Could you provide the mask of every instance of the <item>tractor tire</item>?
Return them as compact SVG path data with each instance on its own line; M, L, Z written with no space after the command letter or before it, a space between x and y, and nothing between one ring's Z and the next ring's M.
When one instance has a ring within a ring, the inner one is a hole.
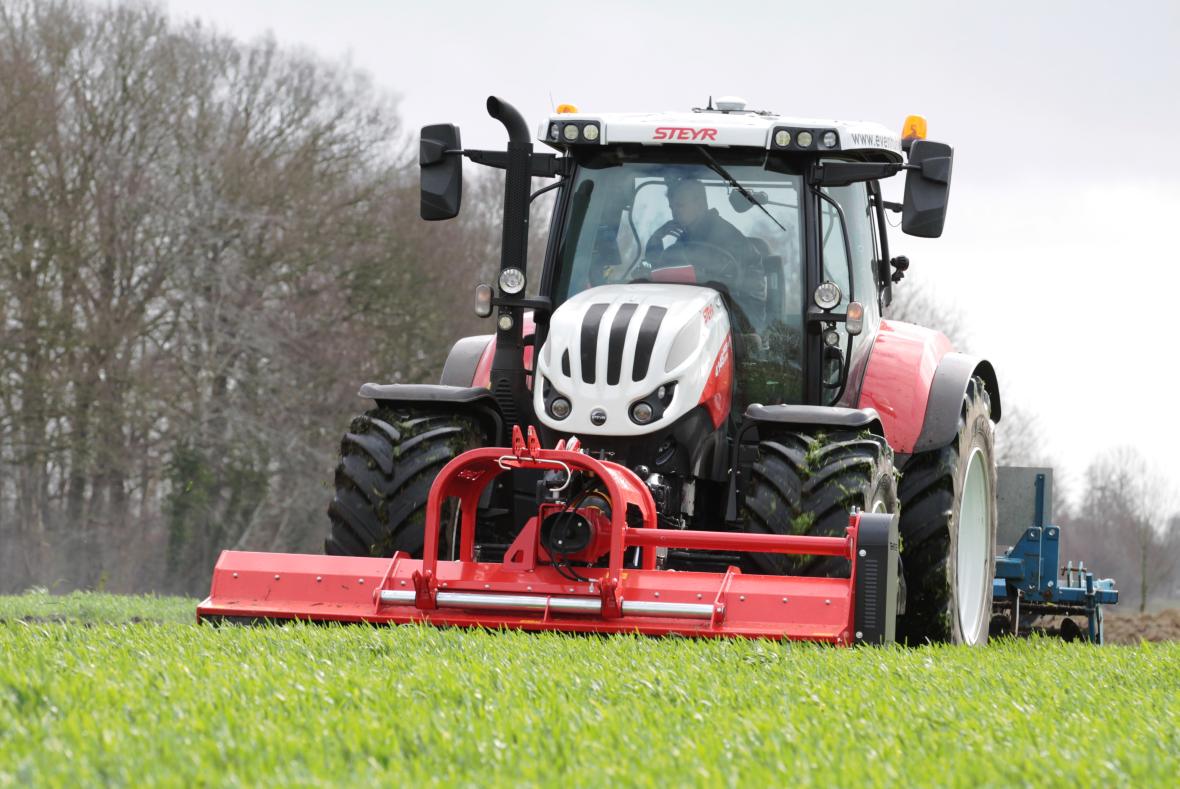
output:
M900 484L901 514L899 528L902 560L908 594L905 614L900 619L899 636L912 645L929 642L980 645L987 643L991 618L997 520L994 436L989 394L982 379L976 377L969 383L962 406L956 439L946 447L912 456L905 467Z
M341 444L340 461L335 471L335 495L329 507L330 529L325 544L326 554L354 556L392 556L395 551L403 551L418 559L422 556L427 496L435 478L443 466L459 454L483 444L483 435L475 420L462 414L406 408L378 408L354 419ZM445 529L439 547L446 543Z
M745 529L750 532L785 535L844 536L852 508L870 512L897 512L898 501L892 451L884 438L867 432L833 431L812 433L786 432L760 443L745 495ZM850 562L843 558L762 553L750 553L747 558L752 570L759 573L841 577L849 577Z

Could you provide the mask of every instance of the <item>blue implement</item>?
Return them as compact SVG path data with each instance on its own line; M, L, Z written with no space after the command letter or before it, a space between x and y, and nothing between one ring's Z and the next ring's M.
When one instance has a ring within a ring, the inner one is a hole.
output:
M1098 578L1080 562L1075 569L1072 561L1062 568L1060 564L1061 527L1044 523L1045 501L1045 474L1039 473L1035 476L1036 506L1035 524L1024 531L1017 543L996 559L993 587L993 634L1006 633L1021 635L1029 633L1040 617L1063 617L1058 633L1068 640L1081 636L1094 643L1103 643L1102 606L1118 603L1118 592L1112 579ZM1083 634L1069 616L1086 616L1088 630Z

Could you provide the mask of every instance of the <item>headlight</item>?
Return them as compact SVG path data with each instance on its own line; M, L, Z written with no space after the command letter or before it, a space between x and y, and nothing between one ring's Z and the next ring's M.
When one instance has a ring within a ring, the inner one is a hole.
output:
M823 310L830 310L835 307L840 303L842 296L840 289L834 282L826 281L817 286L813 296L815 304Z
M517 268L506 268L500 273L499 280L499 285L502 292L511 295L515 295L520 293L524 289L526 281L523 271Z
M566 140L572 142L578 139L579 133L578 125L570 123L564 126L562 133Z
M599 136L599 130L597 125L591 124L585 127L583 131L583 135L586 140L592 142L596 141Z
M571 412L572 408L570 401L563 397L556 397L551 402L549 406L550 415L555 419L562 420L568 417Z
M796 140L799 147L806 148L811 145L813 138L812 132L807 131L799 131L796 136Z
M654 412L651 405L645 401L641 401L632 405L631 412L631 416L632 420L639 424L648 424L652 419Z

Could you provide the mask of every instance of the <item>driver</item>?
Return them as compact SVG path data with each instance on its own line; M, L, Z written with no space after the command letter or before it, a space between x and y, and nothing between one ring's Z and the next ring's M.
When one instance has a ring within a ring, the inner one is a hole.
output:
M764 300L765 280L759 252L756 244L733 225L720 216L717 210L708 208L705 185L694 178L685 178L673 182L668 188L668 200L673 218L655 231L646 244L644 257L654 267L667 266L686 263L693 264L700 280L720 279L739 300L744 294ZM673 243L665 249L664 242L667 237L673 237Z
M744 268L751 263L758 262L758 250L741 231L721 218L716 209L710 209L708 200L704 194L704 184L694 178L682 178L668 185L668 205L671 210L671 218L652 234L644 251L649 263L657 265L665 258L699 259L702 252L687 257L689 246L705 244L716 247L725 252ZM664 240L670 236L676 240L664 250Z

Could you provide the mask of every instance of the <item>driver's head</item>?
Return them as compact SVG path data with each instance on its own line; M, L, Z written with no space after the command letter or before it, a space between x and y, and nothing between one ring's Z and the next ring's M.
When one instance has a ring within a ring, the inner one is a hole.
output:
M673 219L684 228L692 225L707 213L708 207L705 187L700 181L689 178L674 181L668 188L668 199Z

